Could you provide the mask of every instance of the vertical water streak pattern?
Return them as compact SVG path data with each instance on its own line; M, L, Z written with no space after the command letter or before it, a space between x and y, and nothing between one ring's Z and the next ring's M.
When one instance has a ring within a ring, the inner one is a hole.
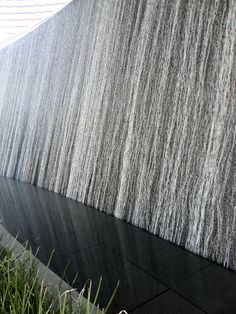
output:
M0 175L31 183L62 194L116 216L208 258L236 270L236 162L235 139L236 104L236 0L203 0L77 0L36 30L13 45L0 51Z

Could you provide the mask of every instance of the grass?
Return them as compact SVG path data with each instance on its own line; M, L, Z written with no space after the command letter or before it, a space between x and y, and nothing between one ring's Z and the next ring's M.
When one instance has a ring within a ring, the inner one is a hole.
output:
M94 299L91 303L91 298L92 282L90 281L88 287L85 286L79 294L78 298L74 299L71 294L72 290L69 290L60 295L60 286L56 286L54 290L57 293L54 293L45 285L43 280L40 282L37 275L37 263L35 257L26 250L22 253L18 255L15 255L12 250L0 247L0 313L4 314L68 314L76 313L85 314L96 313L95 308L102 282L101 279ZM99 310L104 314L106 314L113 299L118 285L117 286L106 308ZM83 294L86 292L87 298L86 306L82 305ZM72 307L73 303L76 304L76 310Z

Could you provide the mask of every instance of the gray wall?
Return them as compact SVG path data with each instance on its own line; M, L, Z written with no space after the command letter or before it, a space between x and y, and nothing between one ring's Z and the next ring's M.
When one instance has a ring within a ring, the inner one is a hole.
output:
M128 221L183 246L192 251L236 269L236 155L235 151L236 91L236 0L231 0L77 0L35 31L13 45L0 52L0 175L28 182L60 193Z

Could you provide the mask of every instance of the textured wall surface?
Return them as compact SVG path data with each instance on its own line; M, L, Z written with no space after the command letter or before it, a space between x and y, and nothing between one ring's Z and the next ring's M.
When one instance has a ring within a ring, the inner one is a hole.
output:
M236 104L236 0L77 0L35 31L13 45L0 52L0 174L44 187L85 203L137 225L226 266L236 269L236 162L235 139Z

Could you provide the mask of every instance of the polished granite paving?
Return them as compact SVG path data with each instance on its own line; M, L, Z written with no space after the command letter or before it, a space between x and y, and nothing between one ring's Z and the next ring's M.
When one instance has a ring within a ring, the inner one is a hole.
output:
M102 275L102 286L99 298L99 304L106 305L119 280L121 282L109 313L116 314L123 309L132 314L156 314L223 313L236 313L236 274L200 257L122 221L59 195L27 184L4 178L0 178L0 221L13 236L18 235L18 240L22 243L27 241L35 252L39 247L38 258L47 263L52 251L54 251L50 266L57 274L62 275L66 267L66 279L76 287L80 289L91 278L93 283L93 297Z

